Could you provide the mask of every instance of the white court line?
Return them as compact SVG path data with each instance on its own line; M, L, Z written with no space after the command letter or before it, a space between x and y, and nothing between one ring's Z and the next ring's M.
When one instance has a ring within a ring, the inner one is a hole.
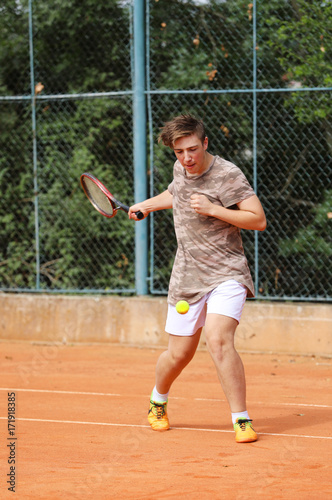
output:
M103 396L120 397L123 395L112 393L106 393L86 392L70 391L50 390L46 390L15 388L0 388L0 391L28 392L47 393L63 394L82 395L90 395Z
M328 408L332 408L332 406L330 405L321 405L306 403L287 403L279 402L273 403L275 402L270 402L264 401L266 402L258 401L249 401L251 400L247 401L251 404L255 404L266 405L266 406L271 405L295 406L306 407ZM226 402L226 400L218 399L192 398L195 400L200 401L221 402ZM176 399L180 399L178 398L173 398Z
M276 404L287 406L298 406L303 407L301 406L309 407L326 408L332 408L332 406L328 405L322 405L303 403L305 404L295 403L278 403ZM259 404L265 404L261 402L260 402Z
M28 392L44 393L57 394L80 395L102 396L117 397L123 397L123 395L114 393L107 393L87 392L71 391L49 390L35 389L13 388L0 388L0 391ZM265 406L271 405L307 407L324 408L332 408L332 405L322 405L307 403L293 403L273 402L251 401L247 401L251 404L267 405ZM225 402L227 401L222 399L202 398L193 398L194 401L217 402ZM182 397L177 397L175 396L171 399L178 400L186 400L190 398ZM146 395L140 395L136 397L142 397L146 398L150 396Z
M125 424L117 423L90 422L84 421L53 420L49 419L45 419L21 418L14 419L17 421L36 422L53 423L81 425L91 425L104 426L134 428L146 428L150 429L150 425ZM293 437L297 438L318 439L325 439L332 440L332 437L324 436L300 435L294 434L272 433L267 433L261 432L258 434L262 435L282 437ZM208 432L225 433L233 433L233 430L211 429L196 428L176 427L170 427L175 430L184 431ZM7 417L0 417L0 420L7 420Z

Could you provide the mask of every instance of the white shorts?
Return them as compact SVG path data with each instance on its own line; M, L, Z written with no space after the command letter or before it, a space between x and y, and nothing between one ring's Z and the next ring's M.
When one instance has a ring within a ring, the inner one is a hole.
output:
M212 313L223 315L233 318L239 323L247 295L247 288L240 283L234 280L228 280L207 294L198 301L190 305L189 311L185 314L179 314L174 305L168 304L168 311L165 329L167 333L179 336L191 336L195 334L197 330L205 325L206 315Z

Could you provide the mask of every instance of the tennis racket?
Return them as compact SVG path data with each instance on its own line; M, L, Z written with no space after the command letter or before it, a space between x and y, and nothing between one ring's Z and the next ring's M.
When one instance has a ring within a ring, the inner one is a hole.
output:
M129 207L118 201L98 179L93 175L89 173L83 173L80 178L82 187L89 200L96 210L104 216L110 218L114 217L119 209L120 209L127 213L129 212ZM135 212L138 219L143 219L144 215L141 211Z

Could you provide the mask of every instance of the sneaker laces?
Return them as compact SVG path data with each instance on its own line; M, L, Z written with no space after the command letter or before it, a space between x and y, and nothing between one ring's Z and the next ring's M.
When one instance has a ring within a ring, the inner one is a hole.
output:
M155 414L158 419L162 419L162 418L166 412L166 404L164 403L156 403L151 401L152 406L153 405L150 411L151 411Z
M238 419L236 423L237 423L242 431L245 431L246 430L246 426L248 422L251 425L252 420L250 419Z

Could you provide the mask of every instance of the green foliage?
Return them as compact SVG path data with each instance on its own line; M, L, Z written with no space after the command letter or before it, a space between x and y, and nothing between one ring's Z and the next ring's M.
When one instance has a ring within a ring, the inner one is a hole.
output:
M153 55L151 62L151 84L153 88L166 89L203 89L243 87L250 86L252 81L252 66L251 62L252 38L251 34L252 26L248 5L238 0L229 0L225 2L212 1L202 5L197 5L191 1L167 0L169 1L150 2L150 35L149 40L150 50Z
M30 66L29 57L29 40L28 17L28 1L14 2L11 0L2 0L0 10L0 62L0 95L11 95L22 94L28 92L30 87L30 77L29 70Z
M286 257L295 256L300 259L303 265L307 267L312 264L312 254L317 260L317 265L322 266L322 258L328 258L332 257L332 214L331 210L332 204L332 190L326 190L323 202L312 210L314 217L310 225L305 228L299 230L294 237L280 242L280 255Z
M268 44L276 53L283 72L282 77L284 82L290 87L332 87L332 41L331 37L332 25L332 3L319 0L308 2L304 0L294 0L292 3L294 8L293 15L285 19L281 17L269 19L268 23L273 30ZM312 94L299 92L293 92L288 98L287 105L294 108L296 116L300 122L307 123L331 117L332 107L330 95L324 92ZM306 101L310 94L313 99L312 106L307 106Z
M71 93L93 91L99 92L130 88L130 59L129 46L130 40L128 10L121 7L121 2L114 0L98 5L95 0L67 0L56 2L56 7L53 2L51 9L48 2L38 2L35 6L35 28L34 47L36 55L36 80L42 81L48 94L57 93Z
M200 4L192 0L149 0L149 81L151 90L172 90L172 94L151 94L153 165L149 166L153 179L151 196L166 189L172 178L173 153L157 143L158 132L164 121L181 112L190 112L204 118L209 138L209 151L236 163L253 183L256 173L258 193L267 213L268 230L259 235L259 286L261 295L276 296L331 295L331 277L327 271L331 257L331 220L325 216L331 212L332 140L330 91L294 91L306 87L331 87L331 2L296 0L257 0L256 44L253 48L253 7L251 2L213 0ZM32 3L35 82L44 85L41 96L52 95L49 99L36 98L37 178L33 171L32 100L4 101L0 102L0 188L0 284L2 288L36 288L36 240L39 235L41 288L47 290L125 290L134 288L134 224L121 212L113 222L103 218L92 208L81 189L79 179L82 171L92 171L124 202L131 204L133 197L132 101L130 96L109 96L101 98L61 98L55 95L131 90L131 36L129 2L112 0L102 3L91 0L56 0L51 4L45 0ZM0 95L31 95L28 16L28 1L3 0L0 10ZM154 291L166 292L175 250L171 211L164 211L153 215ZM251 91L255 75L257 89L282 88L287 92L256 93L257 125L256 159L253 140L253 98ZM253 232L243 232L245 247L253 272L255 250ZM233 90L219 95L176 92L176 90ZM254 76L253 56L255 52L257 65ZM257 171L252 172L255 158Z
M0 145L3 152L0 161L0 177L2 196L0 202L0 283L3 288L36 288L36 240L39 240L40 280L42 289L125 289L134 287L133 242L134 224L121 212L114 223L96 213L84 195L79 182L80 175L85 171L92 171L103 180L121 200L131 202L133 194L132 148L132 123L131 98L116 98L85 100L36 101L37 174L38 196L34 196L34 185L31 119L31 103L6 103L0 107ZM36 81L41 81L47 94L113 90L130 86L129 27L129 13L119 2L113 1L102 7L89 0L82 2L69 0L53 3L51 9L47 2L34 3L34 46ZM6 96L29 92L30 76L26 70L29 66L28 17L27 5L23 3L13 6L12 2L4 2L1 19L0 86ZM35 203L38 208L37 226L35 216Z
M64 110L48 109L40 119L38 135L40 148L40 182L42 187L39 199L40 209L40 232L43 251L42 262L42 270L47 286L72 289L89 288L103 289L112 288L132 288L134 281L133 256L133 223L122 213L117 216L116 222L110 221L96 213L84 195L79 183L80 175L86 171L91 171L106 184L115 195L124 200L132 200L132 172L130 167L123 171L123 164L131 165L131 147L120 149L121 141L130 130L130 109L116 99L102 100L97 99L92 101L76 101ZM107 251L107 260L105 264L105 251Z
M323 202L312 209L313 218L312 222L306 227L299 230L293 238L284 239L280 241L279 252L280 258L280 271L282 280L288 282L288 287L296 294L301 287L302 280L304 280L308 296L317 294L317 283L319 283L320 296L324 297L328 297L332 278L331 260L332 256L332 190L326 190Z

